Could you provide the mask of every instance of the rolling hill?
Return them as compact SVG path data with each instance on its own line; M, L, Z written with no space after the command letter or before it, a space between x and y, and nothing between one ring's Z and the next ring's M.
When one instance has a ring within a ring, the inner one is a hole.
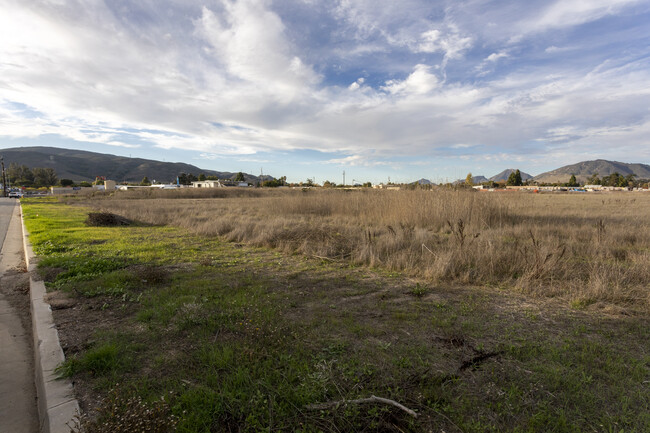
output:
M533 181L540 183L561 183L568 182L571 175L575 175L578 183L586 183L593 174L597 174L600 177L607 176L617 172L625 177L630 174L634 174L640 179L646 179L650 178L650 165L638 163L625 163L598 159L600 160L585 161L575 164L564 166L554 170L540 174L534 177Z
M229 179L234 177L236 173L206 170L190 164L166 162L137 158L131 158L107 154L86 151L49 147L19 147L0 150L7 167L12 163L33 167L53 168L59 179L70 179L76 182L85 181L93 181L98 175L120 182L140 182L145 176L160 183L175 182L176 177L183 172L197 176L202 173L208 176L216 176L221 179ZM254 183L260 180L258 176L245 174L245 180ZM265 179L271 179L271 176L264 176Z

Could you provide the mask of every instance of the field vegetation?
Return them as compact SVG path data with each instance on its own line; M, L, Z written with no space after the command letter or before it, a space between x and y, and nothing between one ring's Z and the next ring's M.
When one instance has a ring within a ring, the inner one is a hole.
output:
M488 195L456 192L259 191L231 190L150 192L68 200L74 207L56 200L23 199L23 213L46 283L67 360L58 371L73 380L85 414L78 422L87 433L113 432L117 421L132 420L122 431L135 432L144 418L159 431L196 432L505 432L549 431L644 432L650 428L650 321L647 314L648 228L640 214L648 211L649 199L638 195L568 196ZM594 290L592 273L600 269L602 285ZM89 214L106 210L121 217Z
M650 219L650 198L648 194L559 195L470 193L466 191L318 191L314 190L269 192L257 190L176 191L176 197L149 191L150 199L134 193L128 198L118 193L107 201L94 202L94 206L151 224L181 227L201 236L219 236L227 240L376 267L438 282L451 282L512 288L533 294L564 297L575 306L596 306L648 311L650 307Z

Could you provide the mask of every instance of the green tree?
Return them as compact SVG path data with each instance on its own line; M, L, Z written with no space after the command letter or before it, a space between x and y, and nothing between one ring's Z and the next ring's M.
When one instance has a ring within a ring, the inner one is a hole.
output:
M8 168L7 173L7 177L9 184L17 186L32 186L34 182L34 175L32 171L25 165L19 165L15 163L11 163Z
M598 173L593 173L589 179L588 180L588 184L593 185L599 185L601 184L601 180L598 176Z
M330 180L327 180L323 182L323 187L326 188L331 188L335 187L335 185L334 183L329 181Z
M610 186L619 187L627 186L627 181L625 177L621 175L617 172L611 174L602 178L602 185L606 186Z
M470 187L474 185L472 173L471 172L467 174L465 181L465 185Z
M278 187L286 185L286 176L279 177L281 178L265 181L263 182L261 186L266 187Z
M74 181L70 179L60 179L60 185L63 187L67 187L72 186L74 185Z
M149 177L145 176L140 183L141 186L147 186L151 185L151 183L148 178Z
M567 186L571 187L575 187L579 186L579 185L577 181L576 176L573 174L572 174L568 183L567 182Z
M205 181L206 179L206 175L202 173L198 176L198 181Z
M34 186L40 186L49 187L57 184L58 180L56 173L53 168L39 168L37 167L32 170L34 177Z
M187 185L191 184L191 180L190 182L189 179L188 174L184 173L182 173L177 177L178 179L179 184L183 185Z
M240 171L241 172L238 172L234 179L234 181L240 182L244 182L245 180L244 174Z
M519 169L515 170L517 171L511 172L511 173L506 182L506 185L511 186L519 186L523 185L521 174Z
M312 187L314 186L314 182L313 181L311 178L308 178L305 183L305 186Z

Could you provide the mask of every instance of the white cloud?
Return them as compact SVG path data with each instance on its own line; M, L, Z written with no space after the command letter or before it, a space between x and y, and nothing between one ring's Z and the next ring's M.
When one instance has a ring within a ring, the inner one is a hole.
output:
M300 58L291 54L291 47L284 35L284 25L277 15L268 9L270 3L265 0L243 0L235 2L223 0L222 4L224 9L223 16L219 16L207 7L203 7L201 19L196 22L197 34L203 37L210 45L210 53L216 61L222 64L234 79L243 80L258 86L259 92L270 92L282 102L287 103L300 94L305 88L318 83L320 78L309 66L304 64Z
M361 77L354 82L348 86L348 89L354 91L354 90L358 90L363 84L365 82L365 78Z
M439 83L438 78L430 72L431 67L423 64L418 64L415 67L413 72L404 80L390 80L381 88L391 94L424 94L428 93L437 87Z
M544 10L540 14L523 21L519 23L518 27L524 33L533 33L546 30L574 26L594 21L608 15L615 14L623 8L638 3L638 0L557 0L551 4Z
M448 32L444 33L437 29L429 30L421 34L421 38L416 49L417 52L429 53L442 52L446 59L454 59L460 57L462 52L468 49L472 46L472 37L462 37L453 26Z
M502 58L505 58L509 56L507 52L503 51L499 51L501 52L491 54L484 60L491 62L495 62Z
M361 155L352 155L347 157L331 159L326 161L324 163L345 166L363 166L367 167L382 166L391 165L390 163L383 161L378 161L369 156Z

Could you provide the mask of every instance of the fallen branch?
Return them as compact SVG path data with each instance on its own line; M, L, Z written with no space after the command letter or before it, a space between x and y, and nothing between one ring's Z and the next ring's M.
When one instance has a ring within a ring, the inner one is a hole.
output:
M333 261L336 260L328 257L316 255L311 255L311 257L322 260L329 261Z
M352 404L375 403L381 403L391 405L400 409L404 411L410 415L416 418L418 416L416 412L393 400L375 396L373 396L366 398L350 400L344 400L313 404L305 406L307 409L318 410L327 409L340 406L342 404Z

